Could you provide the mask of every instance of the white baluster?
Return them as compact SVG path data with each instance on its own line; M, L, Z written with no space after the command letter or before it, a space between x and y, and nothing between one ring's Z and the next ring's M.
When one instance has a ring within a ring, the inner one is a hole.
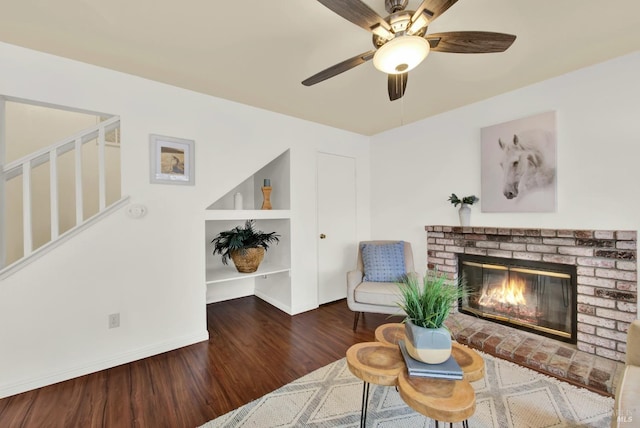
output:
M98 131L98 164L99 186L99 211L105 210L106 205L106 179L105 156L105 130L104 126L101 126Z
M23 248L24 257L30 255L32 251L32 214L31 191L31 162L27 161L22 164L23 188L23 235L24 249Z
M0 96L0 269L4 268L6 263L6 223L5 219L6 215L5 211L7 206L6 193L5 189L7 179L4 172L5 163L6 131L5 97Z
M59 235L59 224L58 195L57 150L58 149L54 148L49 152L50 172L50 202L51 224L51 240L55 240Z
M82 174L82 138L80 137L75 140L75 185L76 207L76 225L80 225L84 221L83 214L83 197Z

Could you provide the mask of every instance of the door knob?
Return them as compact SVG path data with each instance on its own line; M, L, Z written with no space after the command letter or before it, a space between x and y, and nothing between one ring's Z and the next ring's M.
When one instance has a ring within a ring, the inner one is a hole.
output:
M325 239L326 237L327 236L323 233L321 234L320 235L320 239Z

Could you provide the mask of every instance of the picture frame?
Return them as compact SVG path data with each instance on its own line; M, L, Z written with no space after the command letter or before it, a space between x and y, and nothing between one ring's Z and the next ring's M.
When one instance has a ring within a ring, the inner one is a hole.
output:
M557 135L556 112L550 111L486 127L481 129L481 212L555 212L557 208Z
M151 133L149 138L150 146L150 183L157 184L195 185L195 155L194 150L195 142L191 140L152 134Z

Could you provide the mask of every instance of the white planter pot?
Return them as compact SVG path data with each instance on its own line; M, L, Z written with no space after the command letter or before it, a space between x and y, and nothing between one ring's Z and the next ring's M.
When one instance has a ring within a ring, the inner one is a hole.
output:
M459 215L460 225L463 226L470 226L470 220L471 210L468 204L462 204L460 208L459 209Z

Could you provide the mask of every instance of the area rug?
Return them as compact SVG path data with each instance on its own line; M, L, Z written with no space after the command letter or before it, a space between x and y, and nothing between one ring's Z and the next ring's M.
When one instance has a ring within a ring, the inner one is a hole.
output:
M486 371L484 379L471 383L476 393L476 412L469 420L469 428L494 428L609 427L614 401L611 399L483 353ZM319 369L277 390L205 424L202 428L232 427L359 427L363 383L349 372L346 360L342 359ZM415 412L403 402L395 388L371 385L367 419L367 427L413 427L430 428L435 427L435 422Z

